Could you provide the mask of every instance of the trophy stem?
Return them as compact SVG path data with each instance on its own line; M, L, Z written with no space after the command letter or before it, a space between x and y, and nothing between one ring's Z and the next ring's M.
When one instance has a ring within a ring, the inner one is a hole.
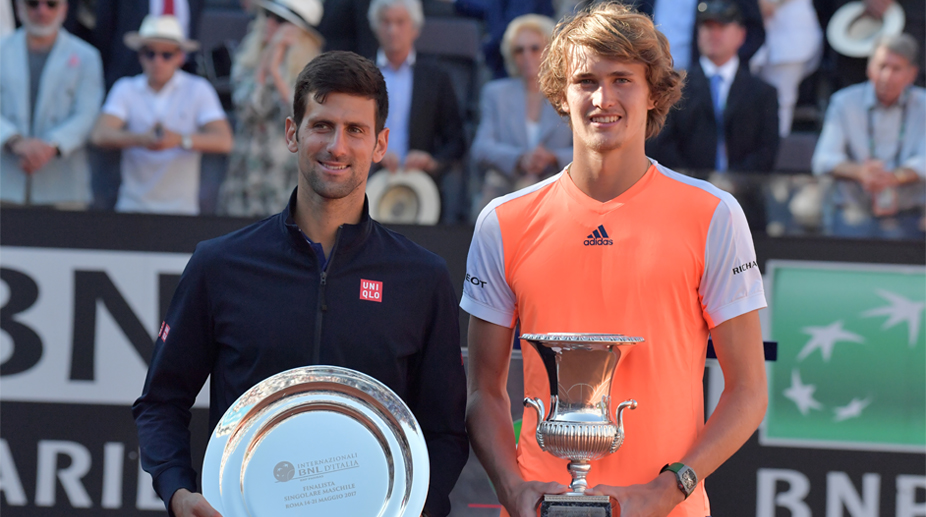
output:
M572 481L570 485L571 492L575 494L584 494L588 488L588 484L586 477L590 469L590 465L588 460L571 460L568 465L568 469L572 477Z

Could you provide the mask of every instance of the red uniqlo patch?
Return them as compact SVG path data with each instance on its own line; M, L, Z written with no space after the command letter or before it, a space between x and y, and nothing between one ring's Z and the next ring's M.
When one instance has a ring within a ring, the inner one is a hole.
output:
M369 301L382 302L383 288L382 282L361 279L360 294L360 299Z
M166 342L170 329L169 325L164 322L163 321L160 329L158 335L162 341Z

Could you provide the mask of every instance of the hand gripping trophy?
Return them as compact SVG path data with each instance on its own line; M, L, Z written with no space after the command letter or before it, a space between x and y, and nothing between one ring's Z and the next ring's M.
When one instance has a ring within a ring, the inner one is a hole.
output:
M532 344L539 353L547 371L551 391L549 413L540 398L525 398L524 405L535 408L538 415L536 438L541 449L559 458L569 460L568 469L572 477L571 492L561 495L545 495L541 507L541 517L577 516L598 517L611 517L610 500L608 496L589 496L584 494L588 486L586 477L590 469L590 461L599 459L618 450L624 439L622 413L626 408L635 409L638 403L632 399L617 404L613 420L610 396L611 385L623 348L643 342L643 338L612 334L557 333L553 334L522 334L520 338Z

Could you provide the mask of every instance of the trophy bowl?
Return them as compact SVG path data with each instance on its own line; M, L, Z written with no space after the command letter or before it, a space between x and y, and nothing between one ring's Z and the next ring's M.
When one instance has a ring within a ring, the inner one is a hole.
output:
M610 393L612 381L623 349L644 342L643 338L612 334L552 333L548 334L521 334L521 339L529 342L538 352L547 372L551 391L549 412L540 398L525 398L524 405L535 409L538 416L536 439L540 449L559 458L569 460L568 469L571 475L570 492L561 496L546 495L540 511L543 517L568 514L566 508L584 507L594 515L610 516L610 502L608 496L584 496L588 486L586 478L592 461L600 459L618 450L624 441L623 410L637 408L637 401L629 399L612 408Z

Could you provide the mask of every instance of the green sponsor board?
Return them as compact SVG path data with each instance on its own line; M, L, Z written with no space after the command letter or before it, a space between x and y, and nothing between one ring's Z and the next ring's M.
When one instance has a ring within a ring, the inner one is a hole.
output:
M771 368L769 380L770 397L768 413L760 435L762 444L864 450L926 452L926 333L923 323L926 301L926 267L811 262L769 261L766 269L769 293L771 338L778 341L778 360Z

